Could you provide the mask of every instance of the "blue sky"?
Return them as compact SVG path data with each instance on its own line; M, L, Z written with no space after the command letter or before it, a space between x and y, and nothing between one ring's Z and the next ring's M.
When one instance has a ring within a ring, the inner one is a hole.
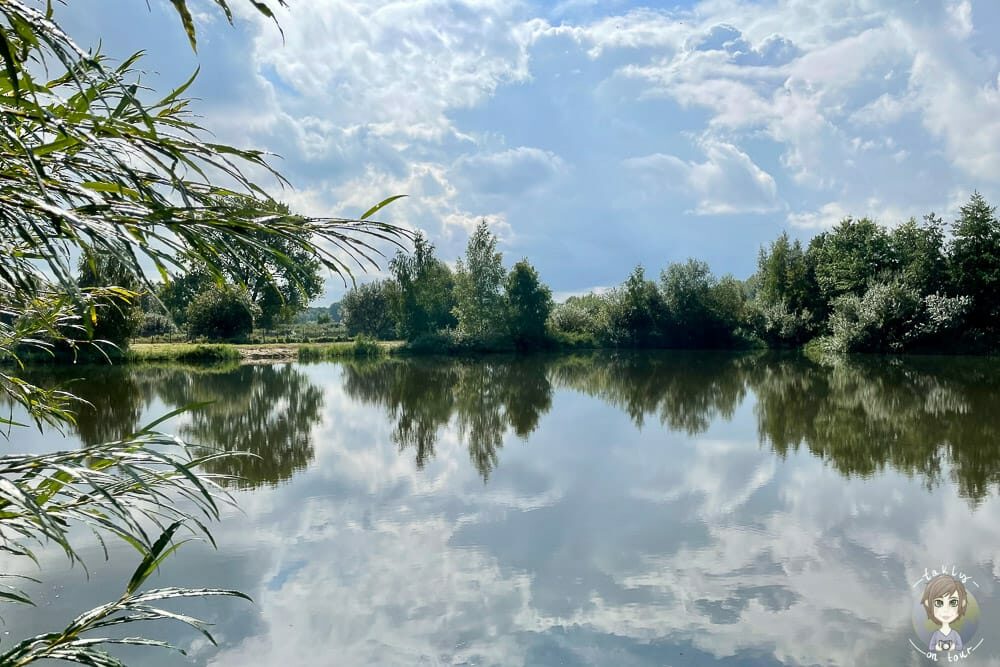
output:
M143 48L147 83L163 91L202 69L191 91L203 125L225 142L270 150L295 189L274 194L306 214L354 216L392 193L410 195L387 209L382 219L425 230L445 261L456 260L479 219L490 221L508 265L527 256L559 297L620 283L637 263L654 275L671 262L693 257L707 261L715 272L744 278L753 272L758 248L784 231L805 240L847 215L868 215L889 226L934 210L949 219L974 189L1000 203L1000 3L963 0L705 0L678 4L580 0L540 3L505 0L294 0L278 14L284 35L238 0L236 26L230 28L208 0L193 0L201 30L198 54L193 54L168 1L77 0L56 10L76 40L118 59ZM340 297L343 284L331 278L321 304Z

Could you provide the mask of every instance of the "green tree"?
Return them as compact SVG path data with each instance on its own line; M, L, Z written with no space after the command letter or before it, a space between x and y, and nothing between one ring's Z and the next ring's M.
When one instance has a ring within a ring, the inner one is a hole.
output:
M714 277L706 262L690 259L683 263L674 263L661 273L661 292L669 328L667 334L669 345L677 347L700 347L705 348L728 347L733 343L736 329L744 319L745 297L742 285L735 279L728 275L720 281Z
M896 269L903 283L921 295L927 295L945 290L948 282L946 258L944 252L944 232L943 221L932 213L924 217L922 225L912 218L894 229L890 234L891 253L896 263Z
M222 262L222 270L228 282L245 289L249 298L257 307L259 313L255 325L270 330L277 322L288 322L308 307L310 302L322 293L324 284L322 273L323 265L312 249L301 247L293 238L260 230L250 234L251 238L272 248L274 252L250 262ZM217 206L221 215L230 215L237 211L237 220L273 216L294 221L287 205L273 200L263 200L243 195L230 195L219 199ZM210 207L209 214L215 214Z
M525 258L513 266L505 282L505 295L508 330L518 347L529 347L538 345L546 338L546 323L553 308L551 290L540 281L537 271Z
M606 296L590 293L579 296L571 296L564 303L555 305L550 316L549 324L553 332L562 336L572 342L595 346L608 339L609 328L608 319L610 301Z
M455 305L454 278L450 269L445 263L434 257L434 246L420 233L415 237L413 253L399 252L390 263L390 268L398 287L398 295L394 307L400 335L408 340L456 326L457 321L453 312Z
M894 261L890 240L884 228L868 218L855 219L848 217L831 230L817 236L811 241L808 252L814 262L815 278L821 296L827 304L843 294L863 295L870 282L893 269Z
M457 320L457 329L460 333L473 339L482 340L499 335L502 329L504 314L502 287L505 274L502 264L502 254L496 251L497 239L490 231L486 222L482 220L468 241L465 260L459 259L455 279L455 304L453 312Z
M396 322L393 316L393 304L398 297L396 285L390 281L375 281L360 285L348 291L341 302L343 321L349 336L365 335L380 339L391 339L396 333Z
M621 286L612 291L608 300L608 339L613 345L636 347L656 345L662 342L662 332L666 316L666 308L661 295L654 282L646 279L643 267L638 265Z
M754 287L754 298L748 309L748 317L751 327L757 335L771 345L779 347L800 345L815 335L825 311L816 281L813 263L798 241L791 242L786 232L782 233L767 249L761 248L758 258L758 269L753 279Z
M950 271L957 294L970 296L973 300L968 322L971 327L995 334L998 330L997 319L1000 314L1000 236L1000 225L995 214L996 209L988 204L981 194L975 193L967 204L961 207L959 217L952 226L953 238L949 249Z
M163 283L158 286L156 293L158 300L167 311L177 326L185 324L187 320L187 308L198 295L206 291L215 284L210 272L203 267L197 266L191 268Z
M243 340L253 331L254 319L258 312L256 306L244 290L239 288L212 286L194 298L188 306L186 315L188 334L193 337L205 337L212 340Z

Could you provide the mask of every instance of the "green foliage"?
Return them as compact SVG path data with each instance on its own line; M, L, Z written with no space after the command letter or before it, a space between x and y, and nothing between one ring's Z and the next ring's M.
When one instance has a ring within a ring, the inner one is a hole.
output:
M0 358L20 363L26 349L52 353L56 343L78 345L90 339L89 327L101 324L100 300L114 294L129 301L156 288L145 267L152 266L161 279L199 265L216 281L224 279L227 267L239 266L254 270L273 262L285 266L294 251L343 276L349 276L352 262L363 260L374 266L372 238L397 243L407 235L396 227L364 219L391 200L376 205L359 220L257 215L273 201L246 175L249 171L277 176L259 151L239 149L205 140L182 95L195 77L162 97L140 86L139 53L112 68L104 57L81 48L61 29L55 11L61 3L0 0L0 110L0 176ZM90 665L123 665L101 647L111 644L168 646L155 640L93 636L109 627L157 619L181 620L211 638L202 622L155 606L161 599L238 594L228 591L176 589L139 590L157 566L187 540L178 539L184 529L211 539L199 512L210 520L219 519L218 501L226 498L215 478L200 469L221 454L203 455L154 430L158 421L118 441L48 455L0 455L0 550L13 559L31 558L34 544L55 544L75 561L79 527L119 537L139 551L141 562L119 598L77 617L65 629L16 642L0 656L0 664L22 666L38 661L61 660ZM37 387L19 369L0 373L0 391L40 426L73 424L78 400L68 391ZM195 24L185 0L171 0L193 45ZM93 277L73 277L72 256L92 257ZM271 0L250 0L257 11L273 17ZM0 595L1 601L30 602L21 592ZM215 0L215 4L230 15L226 0ZM116 274L108 287L103 271ZM4 437L18 439L16 429Z
M844 295L836 299L830 319L830 337L823 339L823 349L833 352L901 352L934 342L941 344L941 337L954 332L962 326L972 301L967 297L948 297L937 294L923 297L913 288L897 281L892 283L874 282L862 296L850 294Z
M944 232L943 221L932 213L925 217L922 225L912 218L894 229L890 234L891 253L896 263L896 273L902 282L922 295L932 294L945 290L948 286L948 269L944 249Z
M143 337L162 336L169 335L177 332L177 328L172 319L168 316L160 313L152 312L147 312L142 314L142 321L138 331L138 335Z
M404 339L412 340L420 336L456 326L457 320L453 312L456 306L454 286L455 282L451 271L445 263L434 257L434 247L421 232L414 240L414 252L410 254L399 252L390 263L390 268L399 290L393 306L399 333Z
M485 339L496 336L503 329L504 313L502 287L505 274L502 264L502 254L496 251L497 239L489 230L487 223L482 220L469 240L464 261L459 258L454 287L455 301L453 312L457 320L456 331L472 339Z
M355 357L377 357L385 355L385 349L374 339L363 335L357 337L352 345L351 354Z
M128 359L133 362L184 362L197 363L210 362L214 363L223 362L234 362L240 360L240 354L237 348L232 345L226 344L161 343L159 344L140 344L132 346L129 350Z
M508 332L517 347L529 347L541 345L546 337L546 323L553 308L551 290L541 283L537 272L525 258L513 266L505 282L505 296Z
M785 299L770 303L761 297L748 305L748 325L753 332L770 347L777 348L797 347L807 342L816 334L818 329L813 314L808 310L792 310Z
M361 334L384 340L393 338L396 331L396 323L393 317L393 305L397 299L398 289L392 281L375 281L357 286L346 293L341 303L344 324L349 335L354 336Z
M954 287L958 294L970 296L974 302L968 320L971 327L989 332L994 336L999 329L997 319L1000 315L1000 237L1000 225L995 214L996 209L988 204L980 193L975 193L967 204L960 208L960 216L952 226L953 238L950 247L950 266Z
M666 311L665 305L655 283L646 279L643 267L637 266L622 286L615 289L608 296L607 338L613 345L630 347L651 346L661 341Z
M187 320L187 308L197 296L213 287L215 283L210 273L202 267L194 267L178 275L159 285L156 291L157 297L176 325L180 326L185 324Z
M123 350L136 334L142 323L142 314L138 301L138 281L123 262L113 256L86 253L79 260L77 284L82 290L96 291L100 295L88 304L87 312L82 313L82 320L88 329L89 339L96 341L106 341Z
M829 325L831 334L825 349L842 352L901 352L908 335L915 325L920 306L920 296L913 290L897 283L891 284L878 282L871 285L862 295L845 294L835 299Z
M256 305L259 312L255 325L270 329L278 322L288 322L323 291L322 265L314 249L298 246L294 237L259 230L251 233L251 238L273 251L255 262L222 262L222 271L228 282L245 290L251 301ZM264 200L243 196L230 195L219 199L218 206L225 211L237 211L235 220L268 218L296 221L286 205L272 200Z
M245 339L253 329L255 313L255 305L244 291L230 288L211 287L194 298L187 308L186 316L188 333L193 337L203 337L213 340L236 340Z
M598 346L607 336L609 328L608 322L610 301L607 297L591 293L586 295L569 297L564 303L555 305L550 315L548 323L549 328L554 335L576 346L583 345Z
M894 264L889 236L883 228L868 218L855 219L848 217L830 231L820 234L811 241L807 254L814 266L816 284L823 302L828 304L841 295L850 294L861 296L871 282L893 268Z
M732 346L736 338L736 330L745 320L746 300L742 285L729 275L718 281L712 274L707 264L690 258L687 262L671 264L661 275L661 285L667 340L672 347L690 348L694 347L711 348Z

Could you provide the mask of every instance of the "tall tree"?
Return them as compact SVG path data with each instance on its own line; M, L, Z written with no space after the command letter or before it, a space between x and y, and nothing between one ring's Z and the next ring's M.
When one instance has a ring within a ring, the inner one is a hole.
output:
M808 252L814 261L816 281L821 295L827 304L839 296L846 294L862 295L872 281L894 267L889 237L884 228L868 218L855 219L848 217L831 230L817 236L811 241Z
M795 346L804 343L815 334L827 311L815 279L815 259L818 252L806 253L797 239L793 243L784 231L768 248L761 248L758 258L758 268L753 280L755 289L753 300L749 305L749 318L751 326L757 335L770 344L778 347Z
M502 285L505 274L502 264L502 254L496 251L497 239L490 231L486 221L482 220L468 241L465 260L459 259L455 279L455 305L453 311L457 319L457 328L461 333L476 339L483 339L501 333L504 315Z
M553 308L551 290L540 281L538 273L526 259L522 259L513 266L505 282L505 296L507 315L508 330L518 347L530 347L540 344L546 337L546 322Z
M623 284L611 292L608 301L607 317L608 327L607 335L613 344L623 346L648 346L661 343L666 317L666 309L661 295L654 281L646 279L643 266L637 266Z
M923 223L919 223L913 218L893 229L890 235L892 253L900 279L903 284L922 295L932 294L944 290L948 283L947 266L944 250L944 222L932 213L924 217Z
M995 331L999 328L996 319L1000 314L1000 237L1000 225L995 214L996 209L988 204L983 196L977 192L971 197L969 202L960 208L960 217L952 225L953 239L950 245L950 266L955 288L959 294L973 298L972 309L968 316L968 321L971 326L979 329Z
M322 264L313 250L299 246L293 237L258 230L250 234L252 239L271 248L272 252L252 262L240 261L223 262L222 269L226 278L236 286L245 288L250 301L256 305L259 312L256 325L263 328L271 328L277 323L290 321L298 313L306 309L311 301L323 292ZM220 212L230 216L234 210L238 212L237 219L264 218L292 219L288 206L279 202L240 195L229 195L218 200ZM194 269L204 273L201 268ZM210 209L209 215L215 215Z
M433 333L442 329L455 326L457 321L452 311L455 307L454 278L448 266L434 256L434 247L422 232L415 237L413 253L399 252L390 263L390 268L398 287L398 295L394 307L400 335L406 339L411 340L421 335Z

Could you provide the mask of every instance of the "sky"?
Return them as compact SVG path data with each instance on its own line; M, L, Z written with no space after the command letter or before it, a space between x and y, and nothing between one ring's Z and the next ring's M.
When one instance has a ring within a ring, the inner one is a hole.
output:
M805 241L849 215L871 217L887 227L935 211L950 221L974 190L1000 201L1000 2L964 0L706 0L678 3L576 0L547 3L510 0L289 0L289 9L275 12L282 31L243 0L234 0L235 25L230 26L209 0L193 0L200 41L194 54L169 1L75 0L55 14L77 42L119 60L142 48L146 84L165 92L200 71L190 91L200 123L221 141L276 153L273 163L295 187L270 191L297 211L308 215L353 217L390 195L408 194L379 213L380 219L424 231L446 262L459 258L475 225L484 218L497 236L506 266L527 257L558 298L619 284L637 264L654 278L666 265L692 257L708 262L715 274L747 278L755 269L758 250L783 232ZM332 276L317 305L341 298L345 285ZM382 270L357 275L359 282L385 276Z

